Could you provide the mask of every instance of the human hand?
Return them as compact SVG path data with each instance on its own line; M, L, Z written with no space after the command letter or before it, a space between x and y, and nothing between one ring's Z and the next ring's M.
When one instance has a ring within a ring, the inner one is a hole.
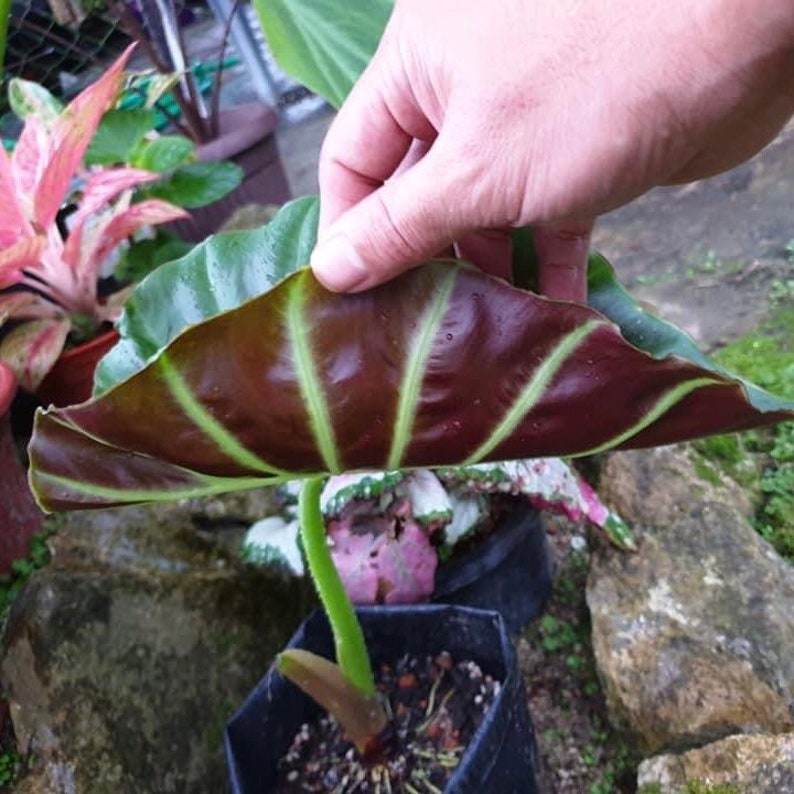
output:
M502 0L497 8L486 0L398 0L377 52L339 113L326 137L320 160L321 217L319 242L311 261L317 277L331 290L356 291L371 287L457 243L460 255L504 276L509 273L511 227L534 225L541 292L556 298L584 300L588 239L594 218L658 185L694 180L730 168L754 154L773 138L794 111L794 14L790 0Z

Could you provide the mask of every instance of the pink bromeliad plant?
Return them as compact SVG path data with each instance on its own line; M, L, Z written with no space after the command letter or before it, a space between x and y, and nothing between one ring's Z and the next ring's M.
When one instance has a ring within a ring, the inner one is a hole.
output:
M126 290L100 299L96 284L105 263L118 246L140 228L185 217L185 210L158 198L131 203L134 187L158 179L161 175L130 167L85 169L81 162L104 113L114 104L123 80L125 66L130 54L129 48L104 74L60 111L42 103L27 115L18 142L10 155L0 146L0 300L0 328L8 324L0 345L0 358L12 368L21 386L34 391L62 352L69 333L83 328L91 331L119 317ZM76 196L77 207L70 219L67 237L58 228L58 212ZM36 85L16 80L12 90L27 92L33 107L41 96Z

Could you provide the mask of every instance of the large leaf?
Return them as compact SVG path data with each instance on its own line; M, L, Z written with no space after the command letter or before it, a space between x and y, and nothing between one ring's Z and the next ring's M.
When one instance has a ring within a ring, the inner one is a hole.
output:
M271 50L282 68L314 92L328 100L335 108L340 106L374 53L393 6L393 0L349 0L345 4L334 0L254 0L254 4Z
M307 262L316 241L318 217L318 206L316 198L302 198L285 205L272 222L258 230L219 234L209 238L180 260L161 266L140 284L126 304L119 326L121 341L100 363L95 376L96 391L104 391L138 371L160 350L185 328L238 306L245 301L264 292Z
M362 469L390 470L531 457L583 455L611 448L663 444L711 433L737 430L794 417L794 404L765 395L759 401L737 380L678 356L659 358L628 343L614 324L590 307L549 300L516 288L461 263L436 260L376 289L354 295L330 294L303 268L262 295L185 331L143 369L91 403L39 414L31 447L32 484L46 509L99 506L210 493L323 473ZM264 255L257 266L268 269Z

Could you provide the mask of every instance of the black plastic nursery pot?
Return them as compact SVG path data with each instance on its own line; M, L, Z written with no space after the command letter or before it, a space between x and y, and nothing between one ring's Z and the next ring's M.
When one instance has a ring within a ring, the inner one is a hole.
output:
M516 633L541 615L551 595L553 582L554 567L540 513L526 502L517 500L516 506L478 547L444 563L437 569L435 589L430 599L436 602L451 603L495 610L501 614L510 632Z
M496 612L457 606L431 604L387 607L364 607L357 609L373 663L394 662L406 653L421 656L449 651L455 659L476 661L484 671L502 682L500 692L468 746L457 769L444 790L444 794L535 794L537 790L535 774L536 748L523 681L518 670L516 656L503 620ZM302 724L312 720L319 712L319 707L272 667L226 726L225 745L232 794L265 794L274 790L278 764ZM287 646L306 649L333 659L333 643L326 616L317 610L301 626Z

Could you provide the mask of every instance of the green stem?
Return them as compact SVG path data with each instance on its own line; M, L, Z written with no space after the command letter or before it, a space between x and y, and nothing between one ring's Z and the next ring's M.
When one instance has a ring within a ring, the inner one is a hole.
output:
M300 492L299 505L301 535L310 573L330 624L335 644L338 665L347 679L366 695L375 695L374 678L362 630L335 566L328 546L323 518L320 507L320 495L323 483L322 478L312 478L305 481Z

